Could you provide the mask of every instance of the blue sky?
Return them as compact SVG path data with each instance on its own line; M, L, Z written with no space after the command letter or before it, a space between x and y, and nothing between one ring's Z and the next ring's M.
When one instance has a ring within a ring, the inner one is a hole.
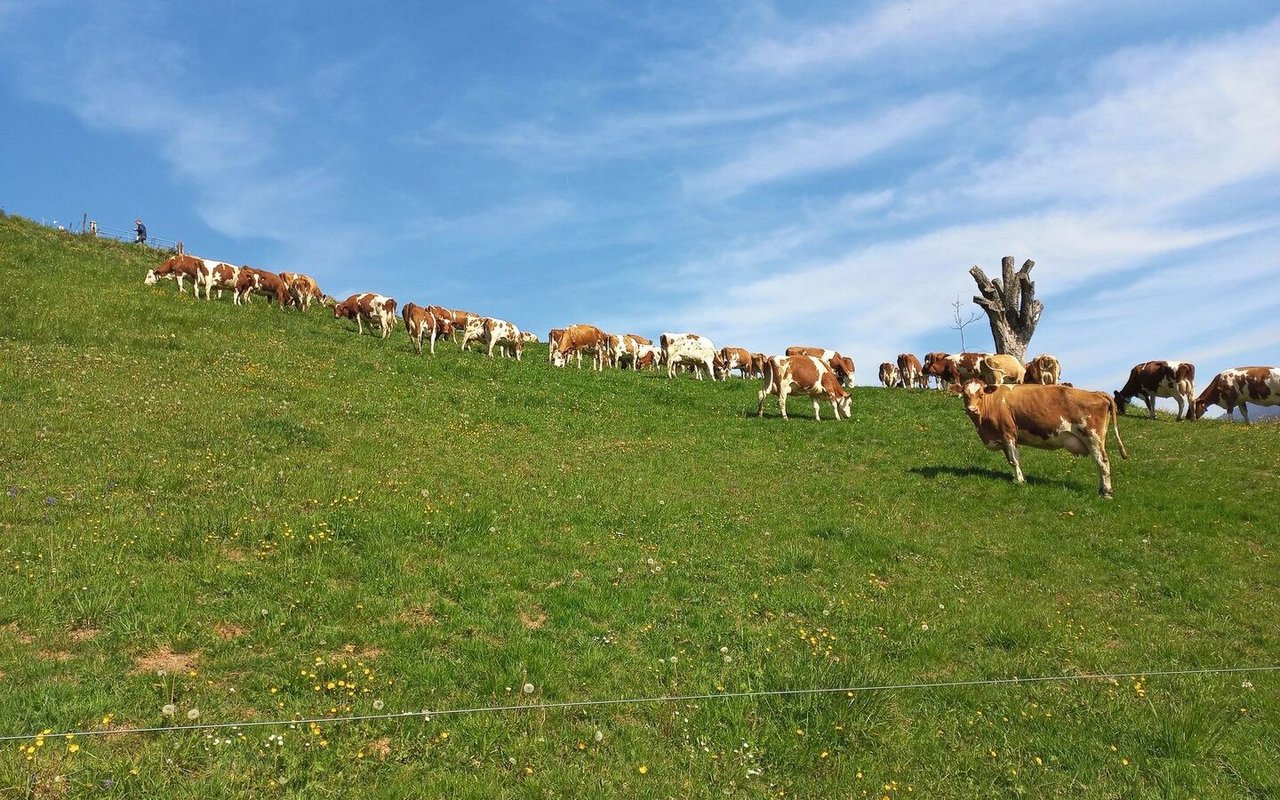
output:
M1076 385L1115 388L1133 363L1159 357L1196 361L1202 381L1226 366L1280 363L1280 10L1274 2L1185 3L1091 0L792 3L364 3L67 3L0 0L0 116L5 142L0 167L0 206L27 216L127 227L140 215L152 231L206 257L312 273L332 295L371 291L503 317L536 332L574 321L639 332L698 330L718 343L772 352L797 343L833 346L856 357L860 383L874 383L876 365L902 351L959 350L950 303L974 295L970 264L996 272L1002 255L1035 259L1038 293L1048 306L1031 350L1056 353ZM991 347L985 321L965 330L971 349Z

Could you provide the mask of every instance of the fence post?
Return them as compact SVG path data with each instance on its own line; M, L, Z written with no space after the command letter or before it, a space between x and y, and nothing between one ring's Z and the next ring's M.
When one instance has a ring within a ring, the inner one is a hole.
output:
M179 240L176 244L176 251L178 255L184 255L184 244Z

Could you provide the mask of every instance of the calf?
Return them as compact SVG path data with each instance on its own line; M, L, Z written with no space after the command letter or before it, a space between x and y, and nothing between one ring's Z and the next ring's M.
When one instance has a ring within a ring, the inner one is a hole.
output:
M1033 383L1045 385L1052 385L1060 383L1061 377L1061 369L1059 361L1055 356L1048 354L1040 354L1025 365L1024 383Z
M879 380L885 388L891 388L897 386L901 380L901 376L898 367L889 362L883 362L879 368Z
M902 385L906 388L912 388L918 385L921 388L927 388L927 377L924 373L920 360L913 353L902 353L897 356L897 365Z
M851 397L841 384L834 371L821 359L813 356L800 355L796 356L775 356L766 360L764 371L764 385L758 394L757 415L762 417L766 398L772 394L777 396L782 418L787 419L786 399L792 393L803 393L812 398L816 421L820 421L819 398L826 397L831 404L836 419L851 418Z
M1121 414L1125 414L1130 400L1136 397L1141 398L1147 406L1150 418L1155 419L1155 401L1157 397L1174 397L1178 406L1177 420L1184 418L1184 402L1186 410L1185 419L1194 420L1198 415L1192 413L1195 394L1195 366L1187 362L1154 360L1135 365L1131 370L1128 380L1123 388L1114 392L1114 400Z
M655 368L661 365L662 361L662 352L660 348L651 344L642 344L637 347L635 364L637 369L648 369Z
M1093 392L1060 386L1028 385L989 385L977 380L969 380L963 386L961 392L967 413L984 445L993 450L1002 449L1015 474L1017 483L1025 483L1019 456L1019 444L1045 449L1065 448L1074 455L1091 454L1098 467L1101 496L1109 498L1113 496L1109 458L1105 448L1108 423L1115 423L1115 434L1122 458L1129 458L1118 431L1116 403L1103 392Z
M352 295L334 306L334 319L349 318L357 321L359 335L363 333L363 322L368 321L372 327L376 323L380 329L382 339L388 338L394 326L396 305L396 300L374 293L361 293Z
M702 380L702 369L713 380L717 380L715 371L716 351L711 341L703 336L691 333L662 333L659 340L664 362L667 366L668 378L674 378L677 367L681 365L690 365L698 379Z
M190 279L198 286L197 280L202 259L181 253L167 258L159 267L149 270L144 279L144 285L154 285L159 279L176 280L180 293L185 293L184 280Z
M1280 368L1260 366L1229 369L1217 374L1193 405L1190 418L1196 419L1202 416L1210 405L1219 405L1226 409L1229 418L1233 418L1233 410L1238 407L1246 424L1250 424L1246 403L1262 406L1280 405Z

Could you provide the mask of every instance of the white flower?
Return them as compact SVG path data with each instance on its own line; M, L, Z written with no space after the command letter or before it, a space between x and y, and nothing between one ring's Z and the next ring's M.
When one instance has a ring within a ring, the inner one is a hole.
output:
M380 710L384 708L384 701L380 699L375 699L372 704L373 710Z
M534 693L534 685L531 683L525 683L523 687L523 691L526 695Z
M720 647L719 651L721 655L727 655L729 651L729 650L727 646L724 646Z
M596 730L594 734L594 741L598 743L602 741L605 735L600 730Z
M176 712L176 707L173 703L169 703L162 706L161 712L164 716L169 717L173 717Z
M200 712L198 708L191 708L187 713L187 718L192 721L197 720L200 716Z

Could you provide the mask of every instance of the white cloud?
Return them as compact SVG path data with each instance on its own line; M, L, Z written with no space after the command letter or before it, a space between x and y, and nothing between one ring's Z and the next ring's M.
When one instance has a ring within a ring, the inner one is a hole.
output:
M708 171L692 175L684 181L688 192L717 198L735 195L759 185L851 167L873 155L945 123L963 108L964 100L954 94L928 97L881 113L876 116L828 126L794 123L761 137L742 153L728 162Z
M859 63L879 58L934 61L942 54L969 51L976 46L988 48L1015 46L1031 31L1060 22L1068 9L1075 19L1096 4L1074 0L1004 0L999 3L975 3L968 0L917 0L911 3L886 2L845 23L815 25L786 37L769 38L752 45L738 61L743 68L788 73Z

